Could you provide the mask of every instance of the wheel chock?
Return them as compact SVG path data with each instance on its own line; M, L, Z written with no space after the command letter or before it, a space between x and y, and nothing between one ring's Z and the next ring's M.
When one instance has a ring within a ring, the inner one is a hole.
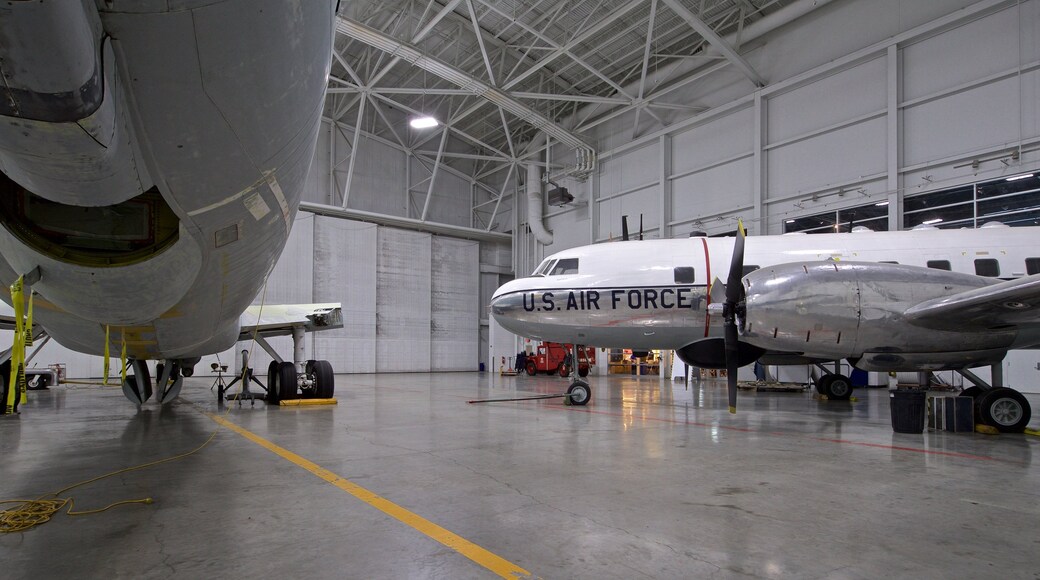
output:
M997 428L989 425L979 424L975 424L975 432L983 434L996 435L1000 433Z
M301 406L324 405L334 405L338 404L337 398L327 398L321 399L316 398L312 399L298 399L282 400L278 402L278 406Z
M1040 430L1027 428L1023 431L1025 435L1040 436Z

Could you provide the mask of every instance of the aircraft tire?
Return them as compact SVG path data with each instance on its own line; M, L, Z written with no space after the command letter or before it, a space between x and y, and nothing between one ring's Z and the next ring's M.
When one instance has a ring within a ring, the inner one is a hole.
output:
M279 362L272 360L269 365L267 376L267 394L266 401L272 404L276 404L279 402L277 389L274 388L277 377L276 378Z
M277 393L277 401L299 399L297 385L297 375L295 365L290 362L283 362L278 365L276 374L275 389Z
M316 397L326 399L334 397L334 373L330 362L326 360L315 360L312 365L313 379L315 382L315 387L314 392Z
M1025 397L1019 392L1009 388L995 388L986 392L975 401L977 406L981 423L992 426L1002 433L1022 433L1031 419L1031 408Z
M567 393L571 405L584 406L588 403L591 398L591 388L588 384L581 381L575 381L569 386Z
M822 395L826 395L829 384L833 379L836 375L831 374L827 374L822 376L814 381L814 385L815 389L818 393Z
M535 376L537 373L537 368L535 362L529 360L525 366L525 370L528 376Z
M831 379L823 384L824 394L831 400L847 400L851 397L854 388L849 378L843 375L827 375Z

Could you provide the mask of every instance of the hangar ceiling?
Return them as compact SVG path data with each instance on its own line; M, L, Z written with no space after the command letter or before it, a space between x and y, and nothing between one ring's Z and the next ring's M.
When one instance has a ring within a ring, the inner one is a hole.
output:
M630 124L633 138L705 110L696 103L678 102L673 91L723 68L742 72L751 89L766 82L740 54L743 43L822 4L822 0L356 0L341 4L325 113L353 148L364 147L365 139L377 139L406 151L427 169L426 181L417 175L408 186L421 189L437 171L446 170L475 183L491 203L505 191L487 184L520 173L514 165L536 159L539 151L524 148L537 132L544 131L552 141L575 151L566 165L552 167L553 174L583 177L595 166L595 143L591 133L597 126L620 117ZM348 207L354 156L346 163L335 163L336 202ZM409 118L430 114L443 125L422 131L409 128ZM425 220L431 195L427 192L427 202L410 208L410 217ZM474 227L491 228L487 212L474 211Z

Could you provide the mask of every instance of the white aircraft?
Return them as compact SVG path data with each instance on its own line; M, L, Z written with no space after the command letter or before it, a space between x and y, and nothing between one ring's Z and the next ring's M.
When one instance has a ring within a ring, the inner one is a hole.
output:
M254 0L155 2L61 0L53 2L7 2L0 9L0 195L0 281L5 289L22 275L35 293L34 321L59 343L78 352L104 354L107 333L111 353L120 353L124 342L133 373L123 386L128 398L139 405L150 397L153 383L146 362L155 359L159 402L171 401L201 356L225 350L259 325L261 337L342 326L339 304L305 305L292 309L267 306L264 312L278 314L280 323L241 314L257 295L288 238L316 144L331 57L335 0ZM296 398L298 392L332 394L328 362L272 363L269 374L277 386L271 398Z
M817 363L845 359L856 368L871 371L957 371L975 385L963 393L974 397L981 420L1003 431L1021 431L1029 421L1031 410L1025 398L1013 389L990 386L967 369L1001 362L1009 350L1040 346L1040 265L1040 227L1010 227L998 225L978 229L755 236L744 241L744 236L619 242L567 249L545 259L531 276L506 283L493 294L491 313L504 328L520 336L565 343L644 350L672 348L683 361L697 367L728 368L730 411L736 410L736 368L760 359L765 364ZM817 382L817 389L832 399L847 399L853 390L848 377L830 373ZM572 403L586 404L592 392L587 384L576 380L570 390Z

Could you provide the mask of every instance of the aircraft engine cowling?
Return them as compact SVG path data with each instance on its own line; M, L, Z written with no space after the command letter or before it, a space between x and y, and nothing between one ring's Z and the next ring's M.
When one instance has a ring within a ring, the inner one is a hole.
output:
M912 324L903 316L906 310L921 302L989 285L996 282L982 277L940 270L893 264L826 261L784 264L763 268L749 274L742 280L746 290L745 312L740 324L740 340L767 350L804 355L811 358L866 360L866 368L929 368L962 367L991 360L996 351L1007 350L1016 333L1009 329L995 329L976 333L931 329Z

